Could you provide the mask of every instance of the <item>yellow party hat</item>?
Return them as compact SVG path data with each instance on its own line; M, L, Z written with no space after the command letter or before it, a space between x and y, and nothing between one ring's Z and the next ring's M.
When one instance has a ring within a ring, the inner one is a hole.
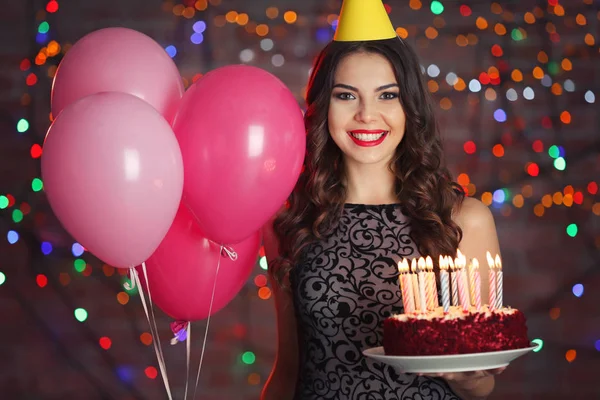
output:
M386 10L381 0L344 0L341 9L337 27L333 41L366 41L388 39L398 37L389 18Z

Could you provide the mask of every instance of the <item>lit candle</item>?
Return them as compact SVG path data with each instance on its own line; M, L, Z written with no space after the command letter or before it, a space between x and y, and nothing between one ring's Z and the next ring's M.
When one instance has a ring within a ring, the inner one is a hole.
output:
M451 280L452 294L451 298L452 304L453 306L457 306L459 304L457 276L457 272L455 270L455 266L452 258L448 256L447 259L451 271L450 276L451 274Z
M416 259L412 259L411 266L411 275L410 273L411 278L413 293L415 304L415 310L421 312L422 312L422 308L420 300L420 295L419 286L417 278L417 263Z
M426 287L427 283L426 280L426 264L424 259L421 257L417 261L418 267L419 294L420 298L421 310L422 313L427 313L427 308L428 303L426 300Z
M403 305L403 308L406 314L407 307L408 309L407 303L407 299L405 295L405 293L406 289L405 289L403 273L402 266L402 264L399 260L398 265L398 267L399 277L398 277L400 288Z
M448 269L448 263L446 258L441 255L439 260L440 274L440 280L442 295L442 305L445 313L449 313L450 303L450 294Z
M428 291L427 299L428 303L428 309L432 310L436 308L439 304L439 300L436 301L438 296L437 291L437 285L435 275L433 271L433 264L431 256L427 256L425 260L427 273Z
M496 307L497 296L496 295L497 288L496 283L496 273L494 260L491 255L489 251L485 253L486 255L489 268L489 299L488 303L491 310L494 310Z
M503 306L503 277L502 264L499 255L496 255L495 259L496 279L496 290L497 294L496 301L496 308L501 309Z
M405 314L414 313L414 296L412 293L412 283L408 274L409 270L408 262L404 258L398 265L399 274L403 303Z
M457 275L458 287L458 291L459 295L460 303L464 310L468 310L470 305L468 297L469 295L468 291L467 280L465 270L466 262L461 258L457 258L455 261L455 266L457 269L458 277Z
M471 264L472 288L473 295L474 299L474 304L478 312L481 307L481 284L480 279L479 264L478 259L474 258Z

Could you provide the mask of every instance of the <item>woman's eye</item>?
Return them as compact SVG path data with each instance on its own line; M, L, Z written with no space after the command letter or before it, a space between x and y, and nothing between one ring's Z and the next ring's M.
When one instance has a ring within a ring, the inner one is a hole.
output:
M345 93L340 93L336 94L336 96L338 99L345 100L350 100L355 98L351 93L343 92Z
M384 99L389 100L398 98L399 94L398 93L390 92L385 92L380 96Z

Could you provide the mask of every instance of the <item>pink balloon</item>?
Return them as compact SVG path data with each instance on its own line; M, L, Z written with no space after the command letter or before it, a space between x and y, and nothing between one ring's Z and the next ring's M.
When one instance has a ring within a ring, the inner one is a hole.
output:
M188 89L181 101L173 126L181 147L185 170L184 201L195 216L203 232L210 238L219 243L236 243L258 230L282 205L291 192L300 174L305 152L305 131L301 109L292 94L280 80L262 69L240 65L219 68L207 74Z
M183 182L183 164L178 143L168 123L155 109L137 97L125 93L110 92L91 95L71 104L55 119L46 136L41 163L45 191L52 209L66 230L83 246L93 254L108 264L122 268L134 267L147 259L158 246L170 227L181 199Z
M51 111L55 117L68 105L81 98L91 94L107 91L116 91L136 95L151 105L171 123L178 104L184 92L183 82L176 66L164 49L150 37L131 29L116 27L97 30L88 34L76 42L61 61L54 78L51 96Z
M209 309L215 276L217 280L214 300L211 315L225 307L238 293L248 279L255 265L260 244L260 234L256 232L248 238L232 247L237 254L235 262L226 255L221 257L218 277L216 271L221 246L206 238L197 225L189 210L182 204L168 233L158 248L146 263L149 284L152 300L157 306L174 319L188 321L201 320L209 316ZM142 283L144 283L143 271L138 267Z

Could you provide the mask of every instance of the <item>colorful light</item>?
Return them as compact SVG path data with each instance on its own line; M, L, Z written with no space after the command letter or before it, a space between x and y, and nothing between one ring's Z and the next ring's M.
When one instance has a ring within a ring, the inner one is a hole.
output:
M150 379L156 379L158 375L158 372L156 368L152 366L148 366L144 371L145 375Z
M173 58L176 56L177 52L176 46L170 45L166 47L165 50L170 57Z
M48 32L50 28L49 23L45 21L44 21L38 25L38 33L44 34L48 33Z
M42 242L41 245L41 250L44 255L48 255L52 252L53 248L51 243L47 242Z
M531 342L537 346L534 350L533 348L533 352L537 352L541 351L544 345L544 341L542 339L536 338L537 339L533 339Z
M36 283L40 288L44 288L47 285L48 281L47 277L46 276L42 274L38 274L36 277Z
M583 285L578 283L573 286L572 291L575 296L579 298L583 295L584 291L584 287Z
M498 109L494 111L494 119L499 122L504 122L507 120L507 116L504 110L500 109Z
M6 275L2 272L0 270L0 286L4 284L6 280Z
M578 226L574 223L570 224L569 224L566 229L567 234L571 237L575 237L577 235L578 231Z
M436 65L434 64L432 64L427 67L427 73L430 77L435 78L441 73L440 68Z
M88 314L86 310L82 308L78 308L74 310L74 315L77 321L82 322L83 322L88 319Z
M500 189L497 190L493 192L493 201L496 203L503 203L506 199L506 195L504 190Z
M34 178L32 181L31 185L32 189L34 192L38 192L42 190L43 188L43 181L39 178Z
M260 268L264 270L268 270L267 258L264 256L259 259L259 264Z
M247 351L243 353L241 357L243 363L249 365L254 364L256 360L256 358L255 354L251 351Z
M17 124L17 130L19 133L23 133L27 131L29 128L29 122L25 119L20 119Z
M19 239L19 235L16 231L12 230L9 230L7 233L7 239L10 244L15 244Z
M87 264L86 263L83 259L76 259L73 264L76 271L81 273L82 272L85 270Z
M559 157L554 160L554 167L558 170L562 171L566 169L566 161L563 157Z
M12 216L13 222L18 223L22 222L23 218L23 213L22 211L18 209L14 209L12 213Z
M442 3L439 1L435 0L431 2L430 8L432 13L436 15L440 15L444 11L444 7Z
M589 90L585 92L584 98L586 102L591 104L595 102L595 94L590 90Z
M112 344L112 342L110 338L105 336L106 337L101 337L99 340L99 344L102 349L107 350L111 348Z
M194 32L190 37L190 41L194 44L200 44L202 43L204 39L204 35L202 33Z

